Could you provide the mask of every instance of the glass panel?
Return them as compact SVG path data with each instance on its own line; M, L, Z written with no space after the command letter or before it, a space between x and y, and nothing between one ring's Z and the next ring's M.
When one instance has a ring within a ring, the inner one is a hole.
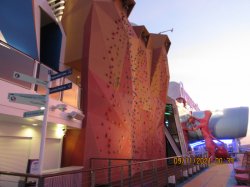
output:
M48 70L52 70L50 68L42 64L40 64L40 67L38 75L39 79L46 81L47 81L48 74ZM57 100L60 100L60 96L61 92L55 92L57 93L50 94L50 98ZM61 79L57 79L57 80L52 81L51 88L53 87L60 86L61 84L62 79L61 81ZM37 88L37 92L40 94L46 94L46 90L45 87L41 86L38 86ZM58 72L53 71L53 74L55 74Z
M14 79L13 76L14 71L22 73L33 77L33 73L35 65L35 61L31 58L24 54L23 54L15 49L0 41L0 79L3 79L19 85L26 88L30 89L31 88L31 84L26 82Z
M80 108L78 106L78 104L80 101L79 97L80 93L80 89L76 84L72 83L72 89L67 90L63 91L63 96L62 101L66 104L67 104L76 108ZM66 79L64 81L65 84L72 82L70 80Z

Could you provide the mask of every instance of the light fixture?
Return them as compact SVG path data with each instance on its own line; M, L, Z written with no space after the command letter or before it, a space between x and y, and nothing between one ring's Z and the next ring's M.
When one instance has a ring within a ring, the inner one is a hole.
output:
M78 112L73 111L69 113L68 112L68 116L67 114L68 118L72 119L81 120L83 120L85 116L86 115L82 114L78 113Z
M58 109L64 112L66 109L67 111L67 105L65 104L57 104L56 106L52 106L50 107L51 111L55 111L53 110Z
M31 128L25 128L23 132L26 137L33 137L34 133L34 130Z
M80 86L81 80L80 81L80 76L79 74L76 78L76 83L79 87Z
M45 110L45 107L40 107L40 110Z
M62 124L57 124L56 132L56 136L59 138L61 138L65 135L66 131L66 126Z
M64 125L62 124L57 124L58 127L63 128L64 128Z

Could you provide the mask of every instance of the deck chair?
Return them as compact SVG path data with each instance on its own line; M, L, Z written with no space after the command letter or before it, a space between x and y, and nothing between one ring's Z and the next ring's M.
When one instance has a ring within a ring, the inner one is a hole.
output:
M249 173L250 171L250 152L245 152L243 156L242 162L241 165L235 166L234 164L234 169L235 173Z
M238 184L243 184L250 185L250 152L246 152L243 157L242 164L241 166L238 166L234 168L235 172L236 172L235 177L236 180Z

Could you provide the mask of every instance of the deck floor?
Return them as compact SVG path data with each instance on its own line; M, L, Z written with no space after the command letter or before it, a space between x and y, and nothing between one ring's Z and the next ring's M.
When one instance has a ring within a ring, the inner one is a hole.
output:
M235 179L234 178L234 174L233 165L231 164L213 164L209 166L209 168L199 174L196 175L191 178L185 182L176 186L180 187L229 187L233 186L237 184Z

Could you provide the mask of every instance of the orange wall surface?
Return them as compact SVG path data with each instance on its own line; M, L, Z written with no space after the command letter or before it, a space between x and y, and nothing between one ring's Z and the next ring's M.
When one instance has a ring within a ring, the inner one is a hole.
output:
M167 54L170 42L167 36L155 34L149 34L145 27L136 26L133 28L129 22L125 10L122 6L121 1L104 0L102 1L93 1L90 3L87 16L79 27L84 27L82 34L83 39L78 41L82 46L82 54L78 60L80 64L82 75L82 87L83 111L86 117L83 122L83 128L78 132L68 131L65 137L63 155L63 165L83 164L86 170L89 166L89 159L94 157L147 159L162 158L166 156L166 150L165 139L163 131L164 123L164 113L166 102L166 96L169 80L169 73L167 61ZM65 28L67 35L74 34L69 29ZM146 32L147 41L143 41L142 37ZM67 19L70 19L70 12L67 12L66 6L66 13ZM64 26L69 27L68 23ZM70 60L66 63L70 64Z

